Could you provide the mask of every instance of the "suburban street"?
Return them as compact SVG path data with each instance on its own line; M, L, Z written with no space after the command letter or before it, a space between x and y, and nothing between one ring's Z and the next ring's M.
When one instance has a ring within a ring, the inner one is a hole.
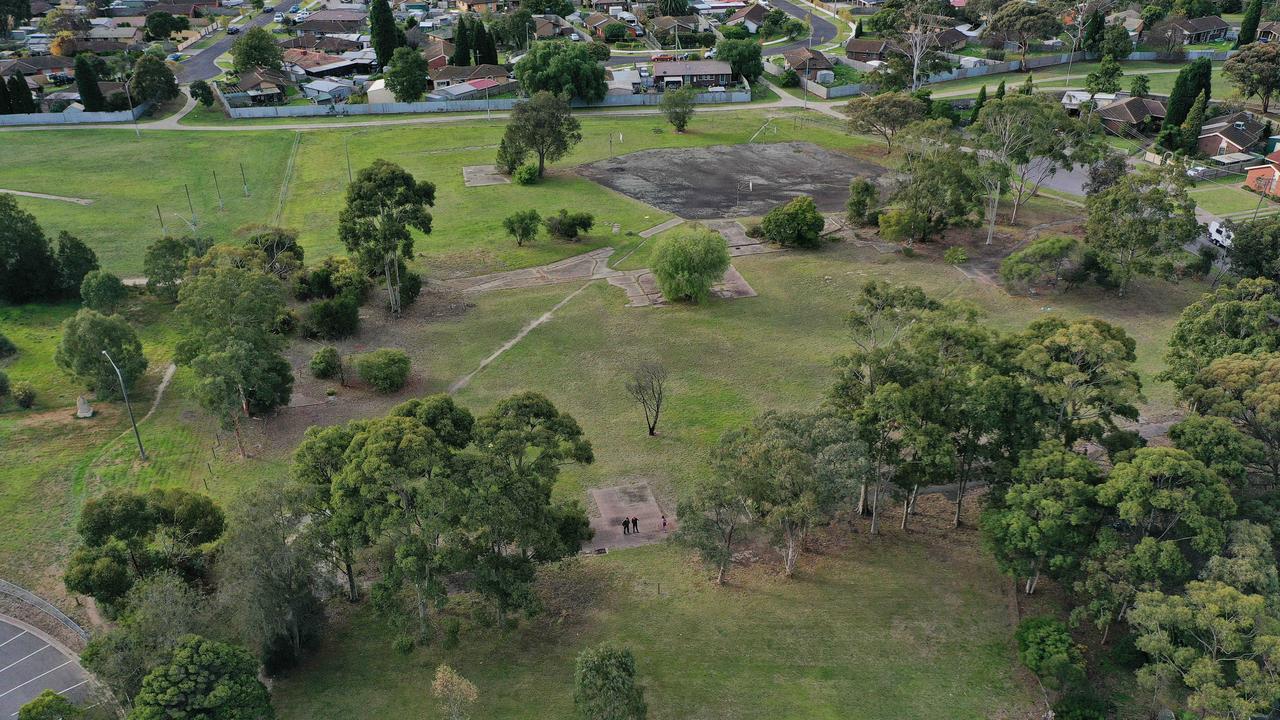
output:
M790 43L774 46L765 46L765 52L769 55L778 54L809 46L815 47L829 42L837 36L838 30L834 24L817 12L812 12L812 32L810 36ZM783 11L793 17L803 20L811 13L809 9L787 0L771 0L770 5Z
M212 45L194 54L181 63L181 69L177 75L179 83L185 85L198 80L206 80L220 75L222 71L215 63L216 59L229 51L238 36L226 35ZM291 0L284 0L280 3L253 17L247 22L240 25L242 29L258 26L264 26L270 22L275 12L283 12L291 6Z

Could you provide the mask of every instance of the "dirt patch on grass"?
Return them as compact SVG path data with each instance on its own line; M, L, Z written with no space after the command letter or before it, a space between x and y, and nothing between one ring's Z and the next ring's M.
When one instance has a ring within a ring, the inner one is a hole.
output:
M886 171L881 166L808 143L786 143L647 150L579 166L580 174L627 196L687 219L706 219L758 216L793 198L804 195L812 196L820 209L831 212L842 209L847 198L849 183L855 177L876 177Z

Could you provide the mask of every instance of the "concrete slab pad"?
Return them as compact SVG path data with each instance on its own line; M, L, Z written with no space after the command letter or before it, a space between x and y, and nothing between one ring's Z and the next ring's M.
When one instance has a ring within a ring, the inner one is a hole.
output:
M639 546L661 541L675 531L677 523L674 512L666 513L667 526L664 531L662 524L664 510L655 499L647 483L632 485L592 489L589 494L597 511L591 518L591 525L595 533L594 538L582 547L585 552L595 552L601 549L614 549ZM622 519L638 518L638 532L623 532Z
M464 166L462 169L465 187L477 187L502 184L510 184L511 180L508 176L501 174L495 166L490 165L482 166Z

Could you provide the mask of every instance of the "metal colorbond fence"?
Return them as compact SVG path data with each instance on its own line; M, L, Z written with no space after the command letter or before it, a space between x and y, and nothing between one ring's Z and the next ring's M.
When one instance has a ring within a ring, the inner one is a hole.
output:
M482 99L474 100L430 101L407 103L374 103L327 106L310 105L225 108L229 116L236 119L257 118L330 116L423 113L508 111L520 100L510 98L486 100ZM610 95L596 103L572 102L574 108L589 108L643 106L658 106L662 97L657 94L638 95ZM747 103L752 99L749 91L701 92L695 98L695 102L701 104L718 103Z
M87 642L91 635L73 620L47 601L17 585L7 581L0 579L0 593L13 597L42 612L55 620L60 624Z
M138 119L150 106L149 102L136 106L133 111L103 112L71 112L49 113L33 113L0 115L0 126L14 126L37 125L115 123L128 122Z

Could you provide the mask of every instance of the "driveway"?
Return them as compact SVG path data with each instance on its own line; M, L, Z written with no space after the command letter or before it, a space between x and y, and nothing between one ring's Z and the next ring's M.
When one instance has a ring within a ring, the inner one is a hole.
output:
M216 59L230 50L238 35L227 35L212 45L194 54L182 63L177 78L180 84L189 84L197 80L206 80L222 74L223 70L216 65ZM294 3L289 0L285 1L253 17L247 22L240 25L243 30L269 24L275 12L284 12Z

